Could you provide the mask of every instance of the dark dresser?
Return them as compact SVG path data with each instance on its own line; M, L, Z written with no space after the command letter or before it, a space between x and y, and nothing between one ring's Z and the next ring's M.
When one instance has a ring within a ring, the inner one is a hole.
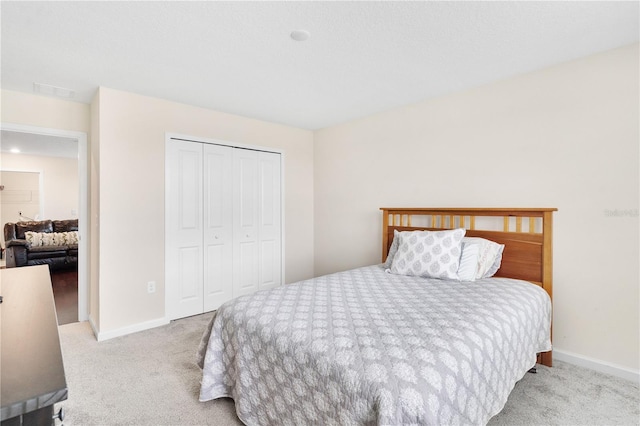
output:
M54 404L67 399L67 387L59 338L56 313L48 265L0 269L0 295L2 299L0 306L0 416L1 426L28 425L55 425L56 419L63 416L60 411L54 416Z

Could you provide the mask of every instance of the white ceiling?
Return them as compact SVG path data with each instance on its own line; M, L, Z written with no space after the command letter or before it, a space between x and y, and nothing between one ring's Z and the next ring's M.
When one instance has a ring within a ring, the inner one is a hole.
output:
M308 129L323 128L385 110L477 86L639 41L639 2L552 2L177 2L1 2L2 88L32 93L34 82L74 89L75 100L89 103L99 85ZM295 29L305 29L312 35L308 41L298 43L288 36Z
M18 149L21 155L30 155L73 158L78 159L79 148L77 139L46 135L41 135L16 131L0 130L0 152L12 152L13 149Z

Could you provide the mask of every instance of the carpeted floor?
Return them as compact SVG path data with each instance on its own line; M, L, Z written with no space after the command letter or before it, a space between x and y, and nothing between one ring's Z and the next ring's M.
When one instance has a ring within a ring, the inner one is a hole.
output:
M239 425L233 401L227 399L198 403L199 383L201 372L194 362L196 350L202 333L211 315L206 314L171 322L166 326L98 343L86 322L63 325L59 327L70 399L57 405L64 407L66 413L65 426L116 425ZM489 425L640 425L640 395L638 386L634 383L557 361L553 368L539 367L538 374L527 374L516 386L503 411L490 421Z

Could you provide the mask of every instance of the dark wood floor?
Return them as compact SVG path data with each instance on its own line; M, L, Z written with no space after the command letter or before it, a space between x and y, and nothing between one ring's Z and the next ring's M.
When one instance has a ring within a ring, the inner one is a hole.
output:
M78 279L77 270L72 271L56 271L51 273L51 277L56 308L57 313L58 323L60 325L76 322L78 321Z

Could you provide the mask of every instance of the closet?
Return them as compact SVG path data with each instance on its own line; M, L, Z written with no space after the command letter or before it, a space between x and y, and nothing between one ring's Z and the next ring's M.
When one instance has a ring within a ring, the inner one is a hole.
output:
M280 285L282 281L281 173L281 155L277 153L173 138L169 138L166 145L165 220L165 263L166 313L168 319L180 318L214 310L231 298Z

